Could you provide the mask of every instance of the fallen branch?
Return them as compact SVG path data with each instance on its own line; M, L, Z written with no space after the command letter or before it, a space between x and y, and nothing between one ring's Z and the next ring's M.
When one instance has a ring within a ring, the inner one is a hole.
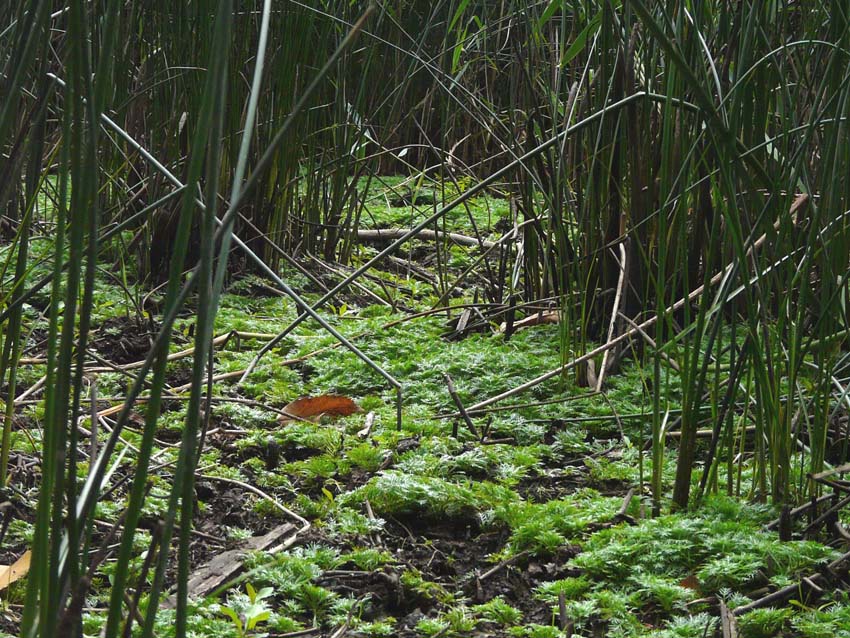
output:
M697 431L693 434L698 438L711 438L713 434L713 429L702 429ZM682 436L681 430L672 430L664 433L667 438L678 438ZM747 426L742 429L744 433L750 434L756 432L756 426Z
M837 473L841 473L850 472L850 463L846 463L840 466L826 470L816 474L810 476L811 479L817 481L827 478Z
M421 229L416 233L415 238L433 241L447 239L453 243L460 245L482 248L486 250L494 247L496 243L492 241L484 240L478 240L477 238L453 233L445 233L428 229ZM409 231L406 229L396 228L398 229L389 228L391 229L359 229L357 232L357 238L362 241L366 242L373 241L391 241L396 240L407 235Z
M216 383L227 380L241 377L245 370L236 370L238 371L233 371L216 375L205 381ZM180 386L174 387L167 387L167 391L176 394L178 394L189 391L192 387L193 383L190 382Z
M729 609L723 600L720 600L720 607L721 629L723 638L738 638L737 622L733 613Z
M273 497L253 485L234 479L227 478L219 476L195 474L197 478L222 482L234 485L251 492L271 503L275 507L284 514L296 520L301 524L301 528L289 539L283 544L276 547L272 552L289 547L298 535L303 533L310 529L311 524L308 520L284 506Z
M742 606L735 608L732 613L737 617L756 609L784 602L796 594L801 593L805 589L811 590L820 591L819 582L825 578L824 573L817 573L807 577L802 578L800 582L787 586ZM849 551L827 565L823 572L833 572L844 562L850 560L850 553Z
M521 223L517 224L489 247L476 257L475 261L468 266L447 289L436 303L435 306L439 306L447 303L449 293L461 284L471 272L475 270L481 262L486 262L487 257L498 248L506 244L516 236L521 228L528 224L533 223L536 219L529 219Z
M822 513L809 524L803 532L804 536L814 531L821 525L829 521L830 518L837 514L838 511L850 504L850 495L844 498L839 500Z
M654 325L661 318L677 311L703 294L707 287L713 287L730 275L737 262L731 262L724 269L714 275L707 284L700 285L689 294L668 307L662 312L649 318L640 324L624 332L606 343L567 363L537 377L521 385L479 402L467 408L467 412L474 412L480 409L521 393L569 370L604 353L624 341ZM796 219L796 213L808 202L809 196L803 193L797 197L789 212L792 217ZM744 257L748 257L766 241L767 235L763 233L748 250ZM774 225L778 227L779 221Z
M832 494L827 494L806 503L791 510L789 514L792 518L808 511L824 502L832 499ZM771 530L778 527L780 520L777 518L769 523L763 528L766 530Z
M300 523L300 528L291 523L281 524L263 536L256 536L246 541L238 548L221 553L194 573L188 583L188 594L194 598L202 597L213 592L232 580L243 568L244 559L250 551L266 551L273 554L287 549L293 545L303 533L310 529L311 523L301 516L282 505L274 498L256 487L238 480L215 476L197 474L198 478L217 481L235 485L253 493L268 501L284 514ZM177 600L173 597L166 602L166 608L175 605Z
M240 332L235 329L214 338L211 343L213 347L218 346L222 346L228 342L231 338L246 339L269 340L273 339L275 335L259 333ZM123 364L112 364L107 366L89 367L84 368L86 373L108 372L119 371L127 371L142 368L144 364L144 360ZM169 354L166 359L170 362L186 358L193 355L195 351L194 346L178 352Z
M619 316L628 323L631 327L635 329L648 345L656 351L676 372L680 372L680 367L676 360L672 358L664 352L660 350L658 350L656 342L650 337L646 331L642 329L629 317L621 312L618 312Z

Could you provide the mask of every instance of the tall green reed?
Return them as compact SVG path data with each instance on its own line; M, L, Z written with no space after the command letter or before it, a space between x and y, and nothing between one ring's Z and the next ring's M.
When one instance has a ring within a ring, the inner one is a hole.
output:
M217 298L225 280L230 232L250 235L249 244L272 264L279 258L358 261L355 234L361 217L364 180L402 169L418 180L497 179L512 200L519 240L488 275L492 298L515 303L558 296L563 315L559 347L564 363L589 351L613 323L617 335L627 330L619 312L638 322L655 315L654 347L633 343L650 390L651 500L656 512L667 503L663 475L671 408L682 405L672 504L681 508L693 503L693 473L706 463L696 498L715 488L785 504L816 489L805 476L827 468L830 428L846 385L848 206L848 19L839 5L817 2L804 14L779 3L522 2L412 2L382 8L363 34L362 45L338 56L299 125L278 134L323 64L365 5L318 3L232 12L229 3L164 3L73 2L51 18L47 2L20 3L3 11L0 140L5 152L0 181L3 207L18 211L2 279L0 375L8 387L0 471L7 467L25 298L50 285L48 374L41 488L23 635L47 635L58 619L75 628L95 564L81 560L80 548L96 551L91 522L101 483L119 448L117 437L107 440L82 487L77 481L78 419L84 394L84 362L97 260L124 229L134 229L141 255L166 236L165 248L147 266L167 279L161 331L130 394L137 396L146 378L152 388L118 549L118 562L128 563L142 509L172 322L191 296L198 315L191 404L142 631L151 634L174 525L179 519L178 572L185 578L205 360ZM58 161L52 276L30 283L28 245L47 162ZM112 143L98 128L105 112L188 185L175 191L124 137ZM245 79L257 65L256 38L266 23L270 37L262 77L244 107ZM114 581L106 635L124 631L125 575ZM696 433L708 411L714 432L708 449L699 445ZM242 189L245 170L261 163L266 172ZM185 587L178 595L178 627L186 627ZM212 228L220 202L228 202L224 229ZM625 287L618 296L621 245L625 252ZM669 306L691 295L694 302L668 313ZM126 423L132 400L119 415L116 432ZM47 54L51 45L63 63L55 67ZM745 467L753 469L752 483L742 484ZM681 362L677 373L660 354ZM616 375L616 352L605 372ZM448 209L437 207L432 224ZM49 71L67 82L46 80Z
M227 269L229 245L237 210L258 183L256 172L243 184L256 114L263 65L257 64L257 79L244 116L247 127L239 151L230 204L217 232L215 220L223 162L221 151L226 113L228 68L233 10L226 0L205 16L210 37L198 34L202 42L211 43L203 77L206 85L186 125L193 133L187 186L175 191L182 199L161 329L107 443L103 445L82 490L77 483L78 435L77 423L85 383L83 366L91 323L95 270L104 240L132 222L132 218L101 233L99 185L109 153L101 153L100 118L113 98L113 50L121 27L118 2L105 5L103 14L78 1L58 16L67 20L67 35L58 51L66 58L65 80L47 74L47 12L36 13L38 28L21 17L14 35L27 37L11 49L19 54L32 52L29 37L42 47L41 67L32 76L44 98L56 83L61 87L61 129L51 132L60 149L58 169L59 197L56 211L52 277L43 279L36 287L52 282L43 465L32 562L21 634L27 635L79 634L82 608L96 568L105 554L102 546L91 563L79 560L91 542L94 505L134 399L152 370L146 416L127 508L115 525L120 531L119 564L128 564L146 494L147 476L163 387L170 334L174 319L193 289L197 289L198 330L190 407L163 532L154 584L148 596L143 634L151 635L169 552L170 537L179 510L181 522L178 557L177 628L181 635L186 631L188 563L188 534L191 529L193 491L192 478L198 457L195 445L206 361L217 302ZM9 305L4 361L11 366L12 383L20 342L20 315L29 222L43 171L45 100L37 104L35 126L14 133L29 143L25 193L28 197L17 240L8 254L16 254L16 281L7 297L19 296ZM206 205L201 223L200 260L184 284L185 257L196 209L195 189L203 183ZM111 636L130 631L131 616L120 629L128 574L119 569L112 587L112 602L105 632ZM16 117L11 99L3 103L4 125ZM256 171L268 168L268 157L256 163ZM175 192L155 200L154 205L163 205ZM148 214L153 206L146 206L131 217ZM282 139L264 148L267 156ZM3 460L8 459L8 438L6 434ZM86 44L92 40L98 44L92 51ZM315 78L312 87L320 86L321 75ZM272 15L267 1L263 15Z

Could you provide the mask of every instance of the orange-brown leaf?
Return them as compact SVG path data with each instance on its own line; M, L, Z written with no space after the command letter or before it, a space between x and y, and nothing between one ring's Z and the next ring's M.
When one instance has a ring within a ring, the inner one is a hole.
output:
M682 579L679 584L682 587L686 588L691 589L698 592L700 591L700 584L698 578L694 574L690 574Z
M283 410L286 414L279 417L279 422L284 423L296 420L317 420L322 416L327 416L335 418L346 416L363 411L352 399L339 395L321 395L314 397L302 397L288 404Z

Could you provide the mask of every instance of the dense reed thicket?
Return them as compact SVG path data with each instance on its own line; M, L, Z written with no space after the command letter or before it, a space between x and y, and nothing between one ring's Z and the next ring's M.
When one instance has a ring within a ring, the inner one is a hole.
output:
M235 245L234 234L268 266L309 267L311 257L348 264L352 258L366 188L389 174L407 174L413 185L432 182L487 189L511 201L518 242L489 275L485 296L508 304L555 298L562 312L561 349L566 369L600 387L632 336L652 403L653 495L658 510L670 397L681 395L681 431L673 506L688 507L695 468L704 469L697 490L741 491L735 478L744 426L754 428L755 496L786 505L813 492L805 473L822 472L830 446L841 445L839 460L847 459L847 437L829 438L836 411L847 402L850 145L846 126L850 100L850 17L843 2L589 0L492 3L475 0L364 2L68 2L33 0L0 7L0 205L4 212L0 367L6 407L0 474L5 477L21 343L23 302L49 289L50 344L42 450L42 484L23 630L26 636L76 632L84 599L100 563L81 560L91 543L94 507L114 459L115 443L143 386L149 395L130 506L112 534L126 560L142 507L172 322L190 294L198 297L192 400L160 543L167 547L179 522L179 582L185 582L197 443L212 322L228 268L262 268ZM106 259L138 265L122 274L167 284L158 337L111 436L84 479L77 476L78 416L85 411L86 381L83 373L96 267ZM34 232L53 236L52 276L34 279L28 244ZM125 580L115 575L107 637L122 633ZM149 636L169 554L161 552L143 620ZM696 431L708 408L714 429L708 454L697 457ZM572 360L622 336L591 369ZM440 220L457 202L435 207L426 227L448 231ZM185 631L185 589L177 595L177 631ZM672 358L679 374L666 374Z

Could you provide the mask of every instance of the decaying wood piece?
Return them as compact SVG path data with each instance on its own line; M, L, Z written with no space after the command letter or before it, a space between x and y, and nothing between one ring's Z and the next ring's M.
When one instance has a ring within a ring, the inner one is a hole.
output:
M243 542L240 547L219 554L195 572L188 582L188 594L190 598L200 598L209 594L235 577L243 568L244 560L249 552L273 549L275 545L287 545L280 542L283 538L294 533L297 528L293 523L285 523L276 527L269 532L261 536L255 536ZM177 601L172 596L165 604L165 608L172 608Z
M738 638L737 623L735 616L726 605L724 601L720 600L720 613L722 637L725 638Z

